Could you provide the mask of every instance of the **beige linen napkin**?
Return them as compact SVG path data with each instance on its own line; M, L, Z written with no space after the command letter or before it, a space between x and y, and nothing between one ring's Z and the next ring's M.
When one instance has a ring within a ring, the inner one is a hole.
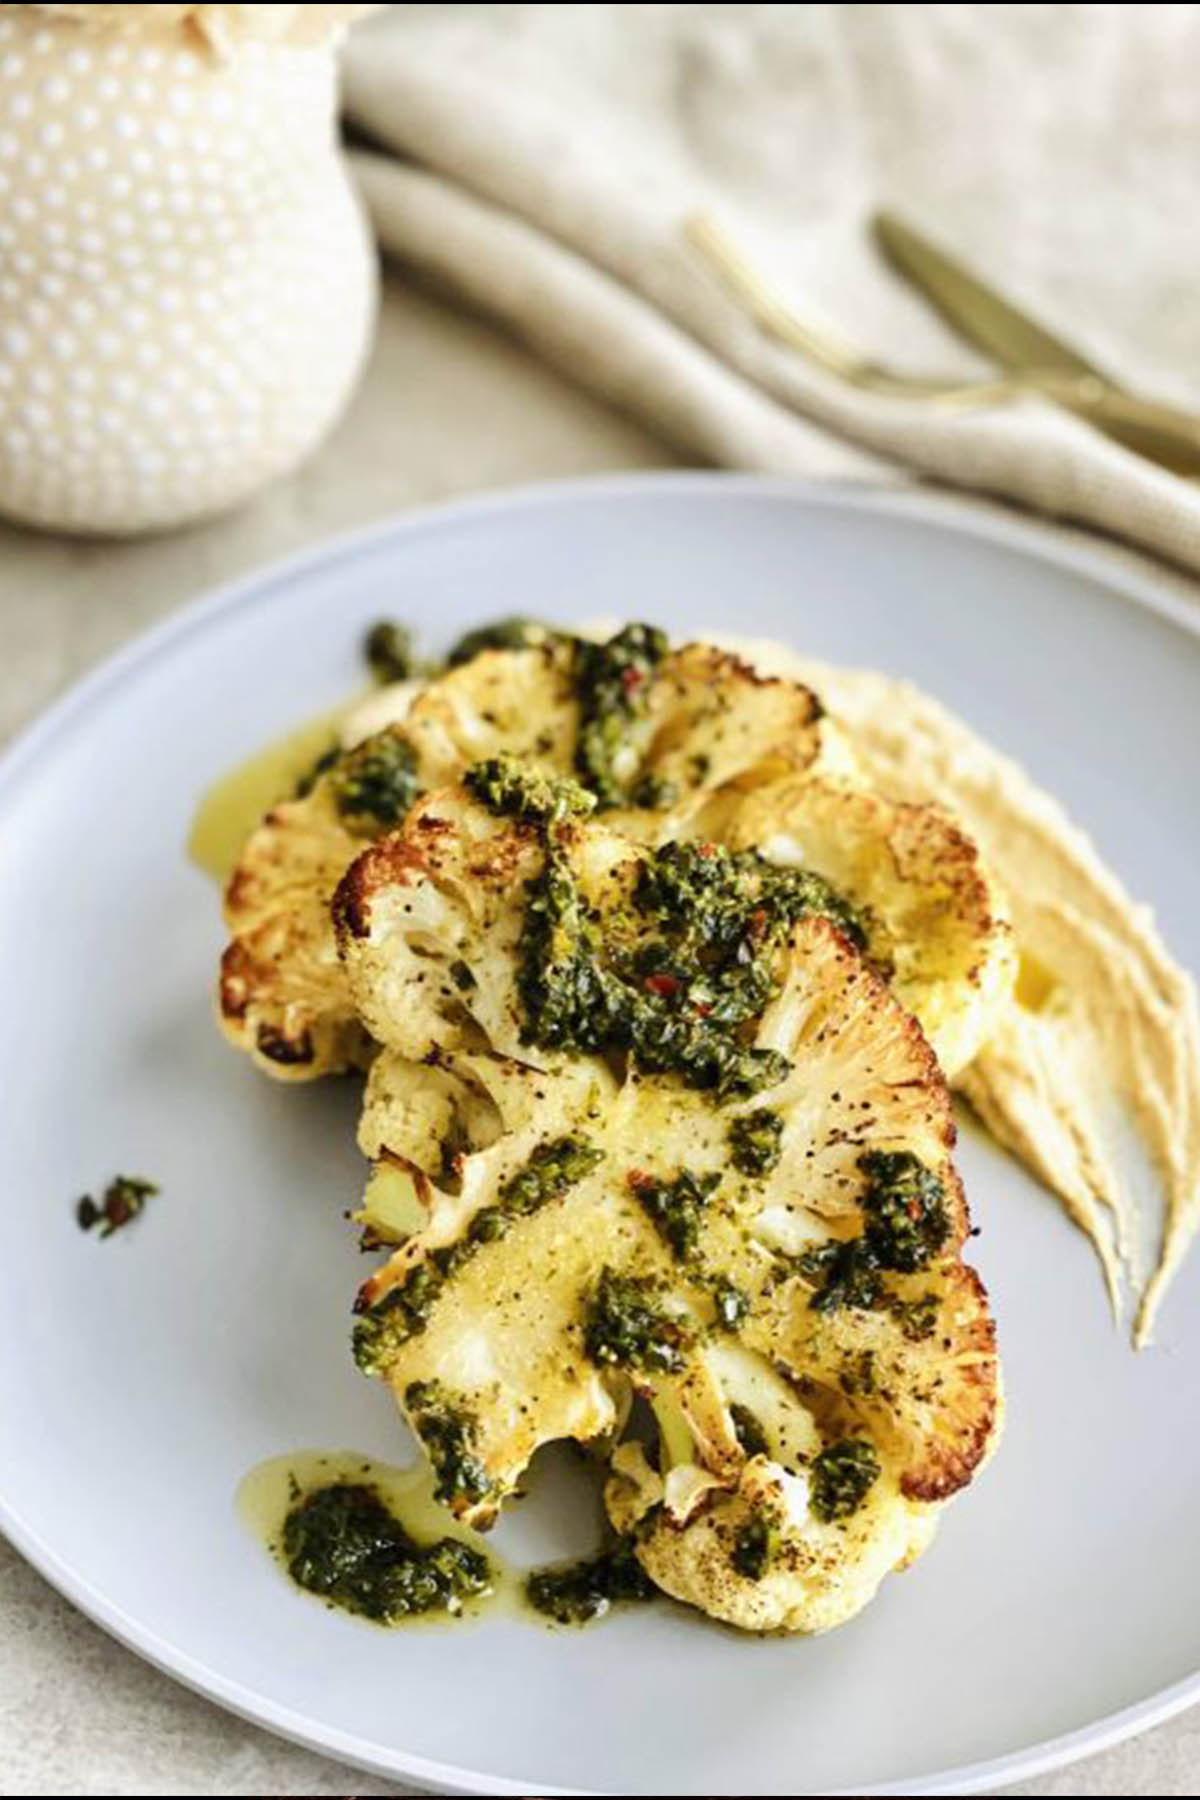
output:
M1165 398L1200 407L1192 224L1200 156L1200 9L1167 5L465 5L397 7L353 34L345 56L346 115L379 148L355 152L355 171L385 249L512 329L548 359L651 425L686 455L732 466L847 479L923 475L1108 532L1194 571L1200 571L1200 487L1175 479L1038 399L954 416L849 389L759 333L680 237L681 220L702 207L731 229L782 296L901 368L972 375L985 368L881 262L866 232L871 210L888 203L938 235L1119 375Z

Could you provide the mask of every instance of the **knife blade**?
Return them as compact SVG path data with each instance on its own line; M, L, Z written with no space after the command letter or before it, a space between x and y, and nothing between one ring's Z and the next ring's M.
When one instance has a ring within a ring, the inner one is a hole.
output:
M880 211L872 220L875 236L888 261L913 284L960 335L1010 371L1120 443L1177 474L1193 477L1200 475L1200 417L1184 409L1133 394L890 211Z
M982 349L1005 367L1025 372L1033 369L1107 380L1100 370L892 213L883 210L874 216L873 227L878 243L893 266L913 283L963 337Z

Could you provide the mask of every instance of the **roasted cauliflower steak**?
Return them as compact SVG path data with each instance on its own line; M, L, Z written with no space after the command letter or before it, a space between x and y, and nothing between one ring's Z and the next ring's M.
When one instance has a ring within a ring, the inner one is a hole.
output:
M635 695L618 714L624 733L607 770L602 718L589 721L581 695L580 658L603 659L610 647L557 638L530 649L488 649L430 681L383 691L356 711L344 742L332 745L303 792L274 806L247 841L225 891L225 920L231 936L222 961L218 1009L225 1036L273 1077L297 1082L364 1065L371 1053L340 970L329 920L330 894L365 842L395 828L417 793L451 784L470 765L501 753L532 759L551 772L569 773L583 758L595 780L611 787L610 821L627 835L650 841L681 835L715 795L730 799L766 783L808 771L846 774L854 764L847 741L808 689L795 682L760 676L730 653L697 643L641 660L623 647L649 628L631 627L613 638L617 693ZM364 784L357 770L365 761L377 773ZM354 722L369 735L355 742Z
M952 1158L954 1127L945 1083L922 1029L873 965L870 915L818 875L704 841L638 845L584 811L501 818L477 793L458 787L422 799L397 833L362 851L341 882L333 908L351 994L379 1051L370 1073L360 1138L374 1165L361 1218L373 1240L395 1248L360 1293L354 1346L361 1368L386 1380L435 1467L441 1498L467 1522L488 1525L543 1442L619 1440L636 1397L652 1407L656 1432L616 1447L606 1497L610 1516L658 1586L716 1617L753 1630L821 1631L848 1618L929 1541L939 1506L967 1484L995 1441L1000 1415L999 1365L985 1291L961 1257L969 1220Z

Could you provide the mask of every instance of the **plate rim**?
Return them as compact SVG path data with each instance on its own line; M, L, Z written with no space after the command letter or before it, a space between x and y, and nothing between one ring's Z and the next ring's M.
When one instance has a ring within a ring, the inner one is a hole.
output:
M940 492L723 471L648 470L515 484L418 507L336 534L250 569L172 609L165 618L126 641L39 711L0 751L0 798L19 781L28 763L113 688L228 612L265 599L287 582L362 554L387 541L519 510L543 510L584 499L602 504L652 492L684 497L741 494L826 509L913 519L958 536L993 544L1113 589L1195 638L1200 638L1200 607L1182 592L1183 575L1116 560L1103 543L1064 541L1051 523ZM0 1494L0 1530L18 1553L78 1611L152 1666L235 1715L300 1746L383 1776L424 1783L429 1791L450 1793L580 1795L599 1790L556 1787L491 1775L411 1754L312 1720L201 1663L124 1612L66 1562ZM1062 1768L1163 1724L1200 1702L1199 1668L1173 1684L1076 1729L981 1761L853 1791L873 1795L976 1793Z

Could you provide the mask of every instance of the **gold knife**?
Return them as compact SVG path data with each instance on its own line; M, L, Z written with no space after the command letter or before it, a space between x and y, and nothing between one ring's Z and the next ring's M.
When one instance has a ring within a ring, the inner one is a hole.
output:
M1200 416L1176 407L1135 396L893 214L880 211L872 221L878 243L893 266L922 292L959 334L1030 385L1129 448L1180 475L1200 476Z

